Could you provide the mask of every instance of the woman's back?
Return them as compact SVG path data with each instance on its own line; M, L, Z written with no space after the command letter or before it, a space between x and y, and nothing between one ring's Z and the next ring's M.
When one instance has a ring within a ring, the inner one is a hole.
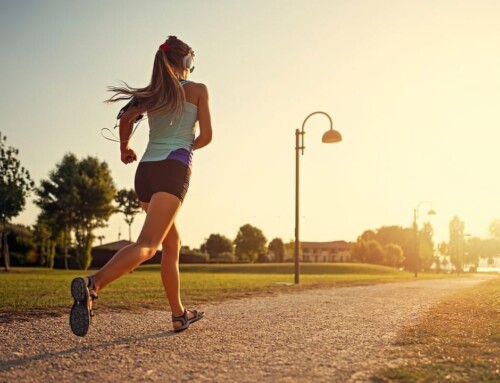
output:
M198 119L198 103L200 96L199 88L204 86L185 80L181 80L184 90L185 97L184 106L184 110L180 117L176 117L174 112L166 113L156 112L148 115L149 127L149 142L141 161L156 161L168 158L171 153L179 149L183 149L189 152L189 159L191 159L191 148L195 138L196 126L196 122Z

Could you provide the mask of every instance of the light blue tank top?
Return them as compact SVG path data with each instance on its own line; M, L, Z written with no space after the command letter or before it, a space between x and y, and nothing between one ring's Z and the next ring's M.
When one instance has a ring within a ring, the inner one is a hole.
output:
M183 114L178 118L175 118L174 113L156 113L148 115L149 129L149 141L144 154L141 159L140 162L159 161L169 159L178 160L191 167L192 155L192 147L195 137L195 125L198 118L197 106L185 101ZM181 81L182 86L188 81Z

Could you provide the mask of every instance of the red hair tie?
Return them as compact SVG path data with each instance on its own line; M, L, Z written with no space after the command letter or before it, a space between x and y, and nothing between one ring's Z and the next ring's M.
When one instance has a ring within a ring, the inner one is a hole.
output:
M162 43L164 44L160 45L159 49L163 50L166 54L170 49L170 46L166 43Z

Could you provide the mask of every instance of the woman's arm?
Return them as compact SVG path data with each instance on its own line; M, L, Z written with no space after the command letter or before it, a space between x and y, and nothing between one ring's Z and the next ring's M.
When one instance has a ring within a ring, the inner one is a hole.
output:
M119 127L120 145L121 157L121 161L126 164L131 163L137 160L137 156L135 152L130 148L129 143L133 127L133 121L142 113L139 109L135 107L131 107L130 109L124 112L120 119Z
M198 113L198 120L200 129L200 133L196 138L193 145L193 150L199 149L207 145L211 142L212 138L212 130L210 113L209 104L209 97L207 88L204 84L199 84Z

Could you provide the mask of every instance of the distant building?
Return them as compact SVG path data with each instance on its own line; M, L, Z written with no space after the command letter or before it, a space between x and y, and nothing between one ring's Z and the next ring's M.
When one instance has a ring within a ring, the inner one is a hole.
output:
M134 243L126 240L120 240L118 241L109 243L94 247L93 247L91 252L92 256L92 260L90 268L97 269L105 265L113 256L113 255L124 247ZM204 254L200 254L194 251L191 251L183 247L181 250L181 254L179 260L180 263L206 263L208 260L208 255ZM153 258L150 259L142 264L160 264L162 254L161 250L158 250Z
M350 251L351 243L344 241L334 241L330 242L301 242L302 256L302 262L351 262L351 256Z

